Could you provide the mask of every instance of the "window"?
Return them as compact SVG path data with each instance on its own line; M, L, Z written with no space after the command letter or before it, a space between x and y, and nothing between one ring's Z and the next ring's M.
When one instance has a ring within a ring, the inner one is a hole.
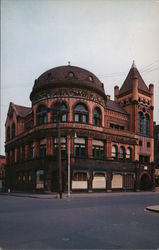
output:
M17 151L17 162L21 161L20 160L20 146L18 146Z
M142 141L140 139L139 144L139 146L142 146Z
M10 140L10 127L8 127L7 130L7 140Z
M36 189L43 189L44 187L44 178L45 180L44 170L37 170L36 173Z
M80 123L88 123L88 111L87 107L83 104L78 104L75 106L74 113L74 121Z
M25 160L25 145L22 145L22 152L21 159L24 160Z
M93 77L91 76L89 76L89 81L93 81Z
M85 157L86 155L86 142L85 138L75 138L74 143L74 155L78 157Z
M44 105L40 105L37 110L37 115L36 113L37 117L37 125L46 124L47 122L47 109Z
M143 134L143 114L144 113L140 112L138 114L138 132L139 134Z
M61 122L66 122L67 120L67 114L68 112L66 104L62 102L63 103L55 103L53 107L52 108L52 122L58 122L58 120Z
M12 126L12 138L16 137L15 136L15 123L13 123Z
M87 181L87 173L85 172L75 172L73 175L73 181Z
M150 157L148 156L139 155L139 162L142 163L149 163L150 159Z
M147 142L147 146L149 149L150 145L150 142Z
M39 156L42 157L46 156L46 145L47 141L45 137L44 139L41 139L40 142L39 152Z
M119 160L124 160L125 158L125 149L122 145L119 150Z
M75 77L74 76L73 72L69 72L69 77L71 78Z
M103 159L104 157L104 142L99 140L93 140L93 157L97 159Z
M131 148L127 148L126 155L126 159L130 161L132 160L132 149Z
M113 160L117 160L117 146L116 145L112 145L112 158Z
M29 158L32 159L34 158L34 143L32 141L29 146Z
M110 128L114 129L123 130L124 130L124 126L121 126L117 124L111 123L110 124Z
M66 145L66 138L65 137L61 137L61 157L64 158L65 158L67 154ZM54 155L58 156L58 138L54 138Z
M15 161L15 149L12 149L12 163L16 162Z
M147 136L149 135L149 116L150 115L146 114L144 120L144 135Z
M94 119L93 124L99 126L101 126L101 111L98 107L94 109Z

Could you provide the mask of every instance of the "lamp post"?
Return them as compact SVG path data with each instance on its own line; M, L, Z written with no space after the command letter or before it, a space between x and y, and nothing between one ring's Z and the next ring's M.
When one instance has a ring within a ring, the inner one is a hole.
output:
M58 135L58 163L59 179L59 189L60 199L62 199L62 171L61 156L61 134L60 127L59 118L58 121L57 125Z
M68 197L70 197L70 179L71 165L71 152L70 154L71 149L70 151L71 145L71 137L69 134L68 139ZM76 131L73 137L73 138L77 138L77 136Z

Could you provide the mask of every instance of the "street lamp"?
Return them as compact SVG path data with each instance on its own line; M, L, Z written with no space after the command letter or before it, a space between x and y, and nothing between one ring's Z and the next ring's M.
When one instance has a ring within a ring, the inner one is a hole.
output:
M71 137L69 134L68 139L68 197L70 197L70 177L71 163L71 158L70 147ZM77 138L77 135L75 131L75 134L73 138Z

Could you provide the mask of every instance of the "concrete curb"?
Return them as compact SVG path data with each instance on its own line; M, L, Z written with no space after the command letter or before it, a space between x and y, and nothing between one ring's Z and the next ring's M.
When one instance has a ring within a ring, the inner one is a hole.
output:
M146 207L146 210L159 213L159 205L152 205L154 206L150 206Z
M97 198L118 197L116 196L133 196L138 195L136 196L151 194L155 195L159 195L159 192L120 192L102 193L95 192L91 193L73 193L68 197L67 193L63 193L63 195L62 199L69 199L69 200L73 199ZM0 193L0 195L13 196L18 197L38 199L58 199L56 193L46 193L42 194L34 193L17 193L12 192L8 193Z

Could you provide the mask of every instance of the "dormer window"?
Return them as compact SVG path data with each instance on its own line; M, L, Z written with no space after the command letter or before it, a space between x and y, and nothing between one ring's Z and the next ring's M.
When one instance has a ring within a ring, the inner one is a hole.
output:
M69 77L71 78L75 77L74 76L73 72L69 72Z
M89 76L89 81L93 81L93 77L91 76Z

